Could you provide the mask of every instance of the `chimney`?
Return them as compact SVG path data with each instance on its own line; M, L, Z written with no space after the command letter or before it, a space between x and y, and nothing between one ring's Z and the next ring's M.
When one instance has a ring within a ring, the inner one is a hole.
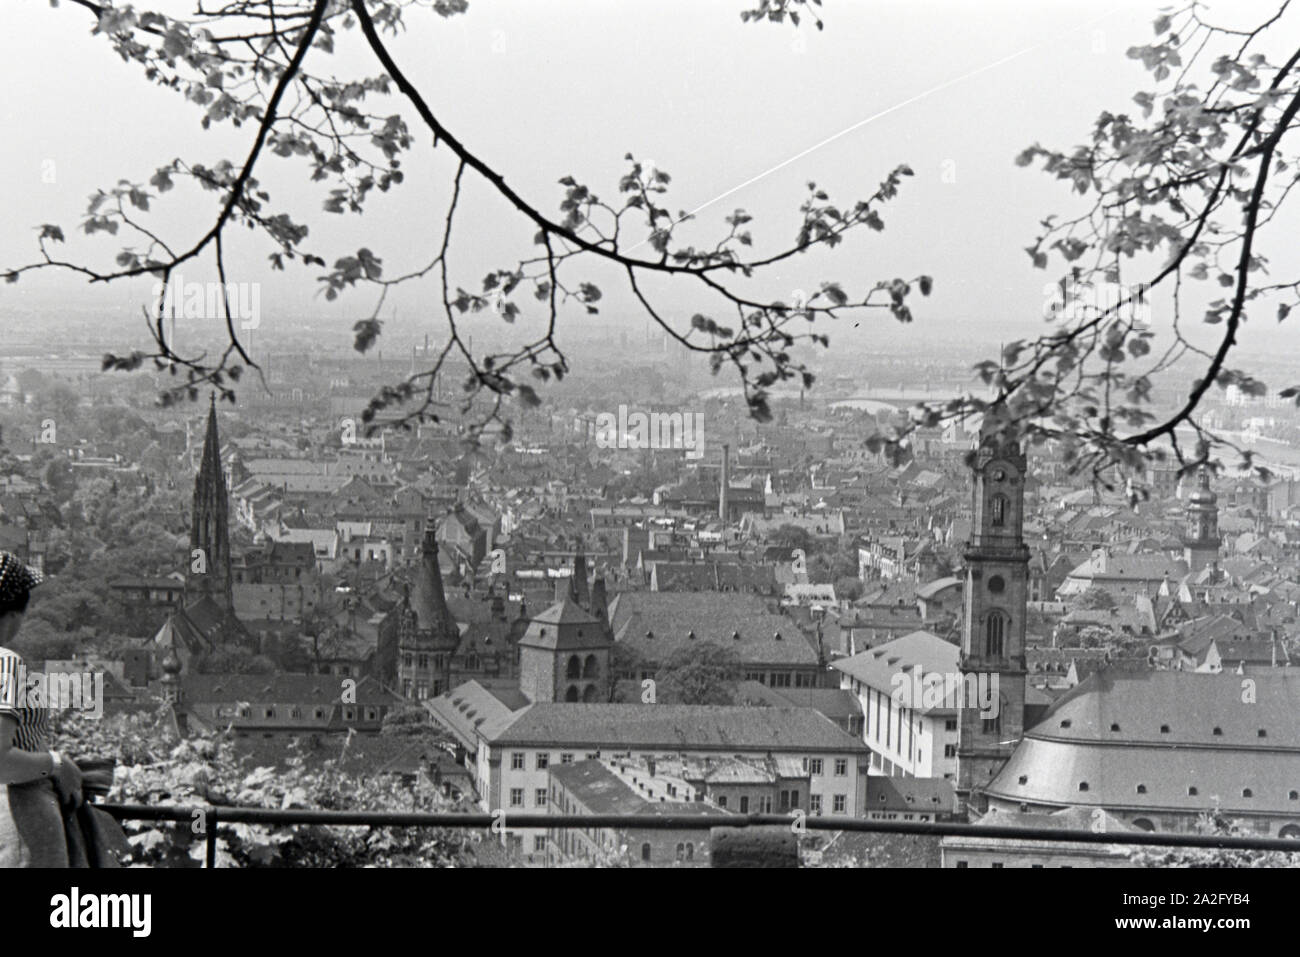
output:
M729 445L725 443L722 447L722 457L719 496L719 517L725 524L728 520L728 506L730 471Z

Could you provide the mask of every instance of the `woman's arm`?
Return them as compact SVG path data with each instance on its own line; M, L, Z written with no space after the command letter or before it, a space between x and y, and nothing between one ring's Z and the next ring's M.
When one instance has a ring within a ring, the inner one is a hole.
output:
M17 722L9 715L0 715L0 784L20 784L44 778L52 777L54 773L54 760L51 752L27 752L12 746L17 729Z
M81 773L73 762L65 758L55 759L53 751L29 752L13 747L13 743L17 729L17 722L11 716L0 714L0 785L21 784L52 777L61 798L76 803L81 803Z

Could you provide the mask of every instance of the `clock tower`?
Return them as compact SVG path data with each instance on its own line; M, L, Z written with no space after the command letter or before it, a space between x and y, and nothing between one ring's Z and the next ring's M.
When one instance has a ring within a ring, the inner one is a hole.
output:
M1026 676L1025 639L1029 551L1023 540L1024 500L1027 458L1019 442L1004 435L996 406L986 414L972 461L973 485L971 535L964 554L965 566L964 618L959 666L963 683L959 708L956 788L960 810L984 810L979 792L1001 768L1023 736Z

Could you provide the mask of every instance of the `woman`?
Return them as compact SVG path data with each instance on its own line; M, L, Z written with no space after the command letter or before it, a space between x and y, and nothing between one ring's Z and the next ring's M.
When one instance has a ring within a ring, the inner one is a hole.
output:
M55 751L47 750L49 734L49 710L41 700L31 705L21 658L6 647L18 632L30 599L31 589L42 582L43 575L22 563L14 554L0 550L0 867L67 867L69 860L61 804L80 805L82 774L75 764Z

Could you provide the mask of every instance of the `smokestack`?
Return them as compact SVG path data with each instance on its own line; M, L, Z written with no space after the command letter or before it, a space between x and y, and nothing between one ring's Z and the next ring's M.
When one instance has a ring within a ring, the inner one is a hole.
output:
M728 520L728 503L730 474L729 445L725 444L722 447L722 457L719 496L719 517L725 524Z

